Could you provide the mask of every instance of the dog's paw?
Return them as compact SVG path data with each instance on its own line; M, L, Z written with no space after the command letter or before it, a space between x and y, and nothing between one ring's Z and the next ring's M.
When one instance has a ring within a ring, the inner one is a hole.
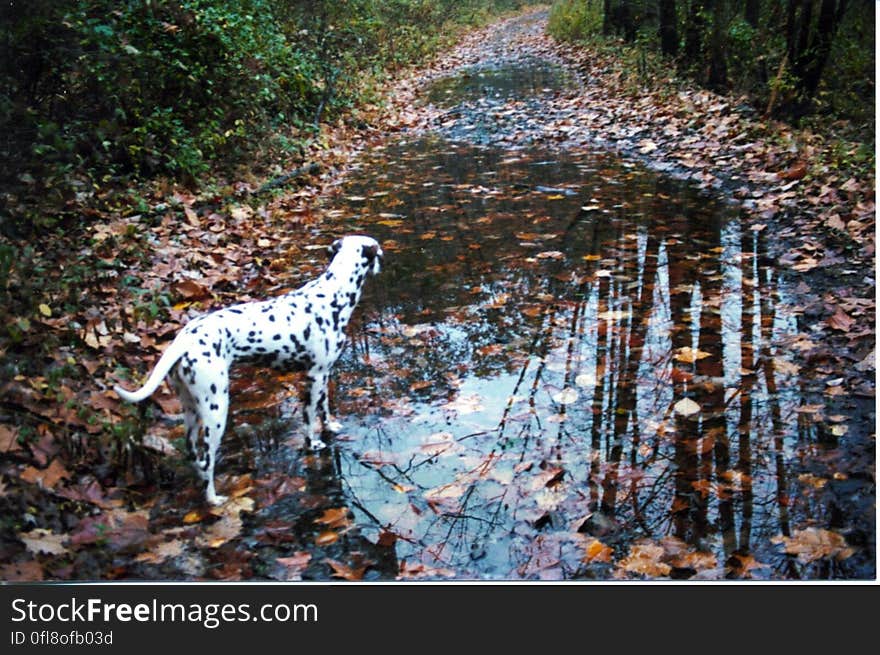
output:
M310 447L314 450L320 450L328 447L326 443L316 436L311 438L309 443Z
M207 500L209 504L216 507L224 505L228 501L229 497L223 495L219 495L215 493L207 493Z

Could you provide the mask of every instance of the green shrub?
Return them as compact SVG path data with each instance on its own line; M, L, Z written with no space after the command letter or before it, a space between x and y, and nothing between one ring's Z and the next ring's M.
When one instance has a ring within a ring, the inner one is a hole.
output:
M601 33L603 18L601 3L594 0L556 0L551 7L548 22L548 31L554 38L564 41L575 41L584 40Z

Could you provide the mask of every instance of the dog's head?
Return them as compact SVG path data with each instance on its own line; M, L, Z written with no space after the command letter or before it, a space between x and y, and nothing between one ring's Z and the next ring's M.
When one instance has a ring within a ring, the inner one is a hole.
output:
M351 235L336 240L328 247L329 258L334 261L341 257L354 262L374 275L380 273L384 254L378 242L371 237L360 235Z

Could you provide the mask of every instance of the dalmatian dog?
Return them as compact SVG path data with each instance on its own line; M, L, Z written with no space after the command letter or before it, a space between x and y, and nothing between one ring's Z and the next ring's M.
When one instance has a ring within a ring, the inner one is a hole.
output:
M322 275L294 291L270 300L238 304L200 316L187 323L163 353L144 385L136 391L128 391L117 385L113 390L128 402L140 402L149 397L169 373L171 383L180 397L184 412L187 445L199 474L206 484L206 496L209 503L219 505L226 501L215 490L214 473L219 445L226 426L229 401L229 368L235 362L250 362L287 370L304 369L307 373L307 383L302 398L304 419L310 446L323 449L322 430L336 433L342 426L330 419L327 387L331 368L341 354L346 340L345 329L359 300L366 276L380 272L384 253L376 240L366 236L354 235L335 240L328 250L332 261Z

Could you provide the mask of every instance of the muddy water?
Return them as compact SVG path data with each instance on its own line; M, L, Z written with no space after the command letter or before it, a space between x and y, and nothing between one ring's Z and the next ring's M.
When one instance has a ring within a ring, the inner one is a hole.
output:
M461 579L680 578L846 578L873 574L869 554L834 538L842 529L861 534L846 512L870 512L870 497L842 469L838 455L847 445L846 421L829 392L835 384L800 361L810 337L768 249L769 230L746 230L732 207L607 153L498 148L430 135L389 144L364 158L327 215L333 233L365 232L380 240L386 252L386 270L369 283L360 320L353 323L351 346L338 364L334 406L345 427L324 467L335 501L351 509L358 537L392 551L395 564L376 568L378 577L452 577ZM443 82L432 92L445 99L524 89L503 72ZM551 83L543 72L520 76L528 94Z

